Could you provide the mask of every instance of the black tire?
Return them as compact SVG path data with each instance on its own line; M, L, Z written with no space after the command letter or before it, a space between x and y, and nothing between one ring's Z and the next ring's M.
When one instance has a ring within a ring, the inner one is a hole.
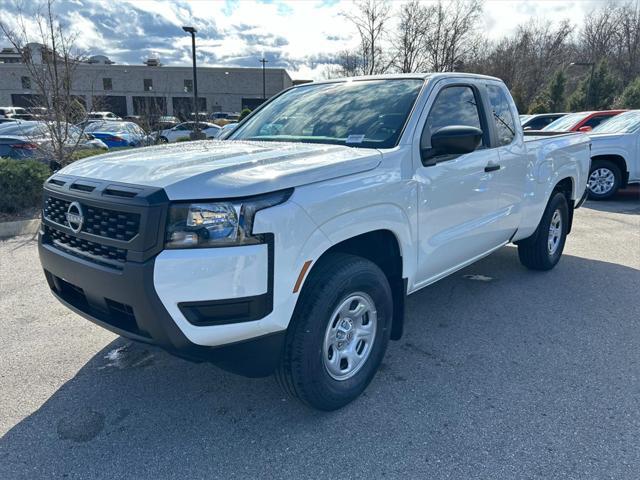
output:
M168 143L168 139L166 137L162 136L158 138L158 143L160 144L164 144Z
M568 204L564 193L556 192L552 196L547 206L540 222L534 234L530 237L517 243L520 262L529 269L543 271L552 269L559 262L566 240L569 217ZM556 211L559 212L561 220L558 242L552 252L549 245L552 220Z
M615 195L621 184L622 180L622 175L619 167L613 162L606 160L594 160L589 173L589 181L588 186L590 199L599 200L603 200L608 199ZM602 176L596 174L608 172L607 171L613 175L613 184L609 190L602 191L602 187L597 185L598 179ZM591 177L597 175L598 178L593 178ZM599 191L594 191L595 188Z
M379 267L365 259L352 255L338 253L326 255L312 270L301 293L288 330L284 353L276 373L276 379L285 392L314 408L326 411L339 409L355 399L364 391L374 376L384 356L390 335L392 318L392 292L386 277ZM377 317L375 333L367 356L349 379L336 380L325 365L324 355L325 335L330 323L334 325L338 321L331 318L335 310L347 299L356 292L366 293L373 302Z

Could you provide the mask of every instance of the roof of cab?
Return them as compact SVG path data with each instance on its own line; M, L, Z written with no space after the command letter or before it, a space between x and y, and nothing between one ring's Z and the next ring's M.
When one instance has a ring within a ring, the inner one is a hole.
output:
M338 78L309 83L302 84L292 87L297 88L315 84L338 83L353 81L378 80L411 79L416 79L425 80L429 79L436 80L447 78L464 78L489 80L502 82L502 80L496 77L478 74L457 72L440 72L436 73L413 73L391 74L374 75Z

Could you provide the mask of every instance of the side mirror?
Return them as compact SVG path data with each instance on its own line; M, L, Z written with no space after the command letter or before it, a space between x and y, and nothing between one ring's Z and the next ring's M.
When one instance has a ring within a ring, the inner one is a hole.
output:
M578 129L579 132L588 132L592 131L592 127L588 126L583 126Z
M425 149L421 151L423 161L432 160L427 163L430 165L437 163L432 159L439 156L452 155L461 155L475 151L481 143L483 134L482 130L475 127L455 125L440 128L433 133L431 137L431 149Z

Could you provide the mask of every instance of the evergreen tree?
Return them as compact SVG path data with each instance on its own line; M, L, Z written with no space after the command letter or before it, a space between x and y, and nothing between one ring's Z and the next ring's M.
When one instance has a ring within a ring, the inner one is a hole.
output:
M561 69L556 71L547 89L547 94L549 102L549 107L552 112L561 112L564 110L566 101L565 97L566 77L563 70Z
M568 97L567 102L567 109L571 112L581 111L587 109L586 105L586 101L587 95L585 89L586 87L583 85L584 81L578 85L578 86L574 92Z
M243 108L241 112L238 121L244 120L243 119L251 113L251 109L247 108Z
M533 114L548 113L554 111L551 107L551 101L548 95L546 90L536 96L530 105L528 111L529 114Z
M636 77L624 90L616 102L616 106L620 108L635 109L640 109L640 77Z
M603 110L611 108L618 91L618 84L615 77L611 72L606 61L601 61L595 68L592 75L591 73L581 81L576 90L569 98L568 103L569 109L573 111L580 110Z

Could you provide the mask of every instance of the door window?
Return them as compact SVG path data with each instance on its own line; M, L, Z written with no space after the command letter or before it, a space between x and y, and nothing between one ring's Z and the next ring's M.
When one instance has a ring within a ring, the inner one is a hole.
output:
M583 127L587 126L588 127L595 128L601 124L602 123L611 118L613 115L607 116L603 115L601 116L595 116L587 120L582 126Z
M472 88L468 86L453 86L447 87L440 91L428 115L421 137L421 149L431 149L431 136L440 129L447 126L469 126L481 129L480 117L474 92Z
M497 136L497 146L502 146L510 144L514 139L516 130L515 123L510 107L511 104L505 93L504 89L496 85L487 85L487 89L492 112L492 116L496 130Z
M549 124L556 120L556 118L550 117L540 117L535 119L528 123L527 124L527 129L532 130L540 130L545 127Z

